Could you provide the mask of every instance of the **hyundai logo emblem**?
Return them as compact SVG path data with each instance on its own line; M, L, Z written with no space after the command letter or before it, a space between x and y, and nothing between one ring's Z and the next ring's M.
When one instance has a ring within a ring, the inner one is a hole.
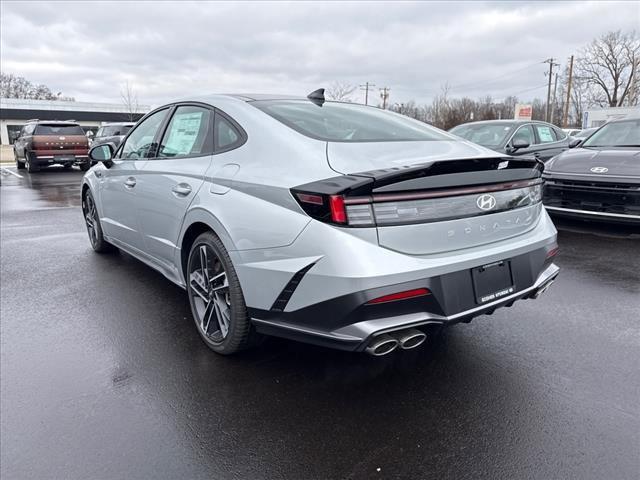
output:
M608 168L604 167L594 167L590 169L591 172L596 173L606 173L608 170Z
M489 194L485 194L478 197L476 201L478 208L484 211L488 211L493 209L496 205L496 201L495 197Z

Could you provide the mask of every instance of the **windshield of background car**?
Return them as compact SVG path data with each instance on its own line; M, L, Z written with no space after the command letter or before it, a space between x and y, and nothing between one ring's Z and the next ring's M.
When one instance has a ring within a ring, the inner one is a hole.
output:
M84 132L80 126L76 125L43 124L38 124L35 130L34 135L84 135Z
M497 124L465 124L453 128L449 132L465 139L480 145L490 148L496 148L503 144L507 137L513 130L513 125Z
M636 147L640 146L640 119L635 119L612 123L610 123L604 126L585 141L582 146L585 147L611 147L615 146L624 147Z
M307 136L324 141L341 142L374 142L397 141L439 141L452 139L443 132L416 120L373 107L337 102L325 102L321 107L307 100L266 100L250 102L256 107L291 128Z

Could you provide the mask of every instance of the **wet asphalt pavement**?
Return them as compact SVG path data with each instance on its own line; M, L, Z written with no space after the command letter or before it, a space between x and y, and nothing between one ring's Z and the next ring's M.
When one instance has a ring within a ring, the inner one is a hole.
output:
M559 235L561 275L552 288L537 301L523 301L467 324L456 325L420 349L379 358L324 349L273 339L257 350L226 359L207 350L193 327L185 292L126 254L98 255L91 250L80 211L79 184L82 173L50 169L39 174L1 177L1 263L0 476L5 480L28 478L114 479L119 478L362 478L635 479L640 470L640 236L624 229L563 222Z

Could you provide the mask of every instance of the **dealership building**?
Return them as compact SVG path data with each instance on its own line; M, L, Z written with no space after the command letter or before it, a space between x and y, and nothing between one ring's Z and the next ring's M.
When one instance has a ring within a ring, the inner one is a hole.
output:
M123 104L96 103L90 102L60 101L0 98L0 144L5 145L12 144L27 121L32 119L47 120L75 120L86 132L91 130L95 133L100 126L106 123L137 120L150 110L149 106L139 105L134 113L130 114Z
M629 117L640 117L640 106L634 106L632 107L611 107L607 108L591 109L584 112L582 126L583 129L597 127L603 125L609 121Z

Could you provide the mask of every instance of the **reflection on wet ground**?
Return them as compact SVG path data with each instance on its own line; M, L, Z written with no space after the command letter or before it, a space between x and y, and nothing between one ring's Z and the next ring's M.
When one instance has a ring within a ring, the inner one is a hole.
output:
M0 477L9 478L634 478L639 470L640 414L637 399L638 387L640 251L638 238L606 227L563 228L559 234L561 275L551 290L536 301L526 301L433 336L423 348L378 359L273 339L257 349L232 358L216 356L204 346L193 327L185 292L126 254L98 255L90 250L79 206L80 172L47 171L21 179L2 177L1 195L0 442Z

